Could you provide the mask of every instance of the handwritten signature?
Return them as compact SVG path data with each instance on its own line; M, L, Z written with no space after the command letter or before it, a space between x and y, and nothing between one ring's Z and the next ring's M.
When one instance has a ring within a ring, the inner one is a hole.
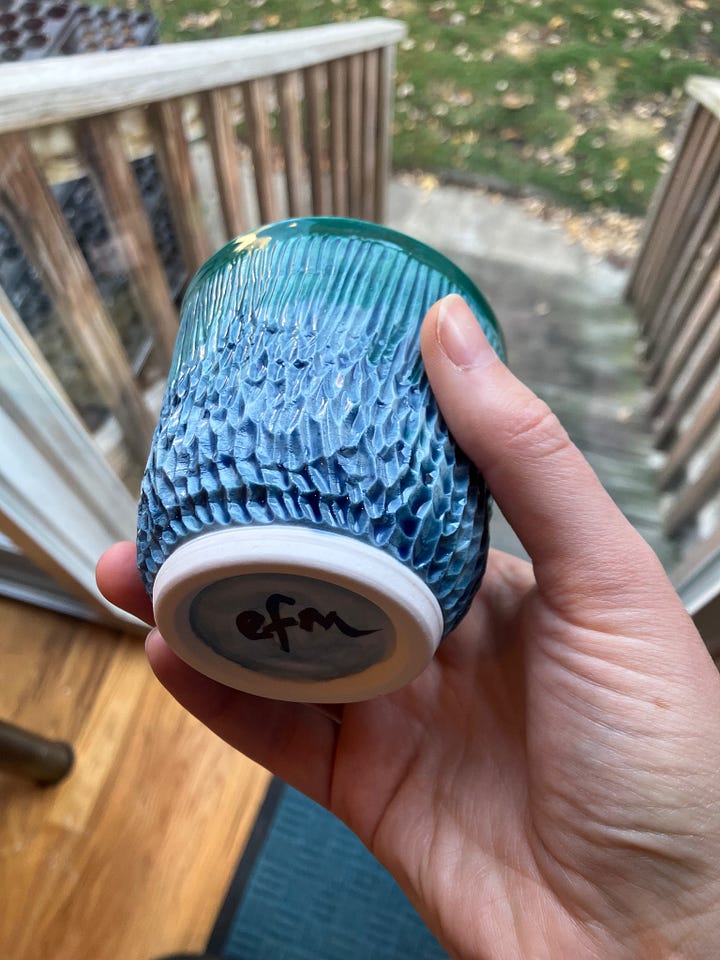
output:
M316 625L327 631L334 627L347 637L356 638L378 632L377 629L361 630L350 625L333 610L323 615L313 607L307 607L299 611L297 616L283 616L280 609L282 605L295 607L296 599L280 594L271 594L267 599L265 606L267 615L253 609L242 611L236 618L236 625L240 633L249 640L262 640L276 638L282 650L287 653L291 652L289 630L296 628L308 633L312 632Z

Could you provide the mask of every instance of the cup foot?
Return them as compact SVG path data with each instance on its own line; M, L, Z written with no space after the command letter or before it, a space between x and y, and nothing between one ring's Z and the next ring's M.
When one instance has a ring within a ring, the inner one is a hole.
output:
M266 527L235 527L206 533L178 546L161 567L154 583L153 602L157 626L175 652L195 669L229 686L264 697L291 701L337 703L368 699L395 690L416 677L431 659L442 636L443 620L439 604L426 584L413 572L381 550L345 535L274 523Z

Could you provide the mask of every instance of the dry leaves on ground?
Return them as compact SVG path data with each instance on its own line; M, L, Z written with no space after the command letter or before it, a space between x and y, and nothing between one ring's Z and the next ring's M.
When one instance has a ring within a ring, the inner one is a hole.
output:
M221 11L217 8L204 13L191 13L185 16L179 21L178 26L179 30L198 30L207 29L217 23L221 17Z

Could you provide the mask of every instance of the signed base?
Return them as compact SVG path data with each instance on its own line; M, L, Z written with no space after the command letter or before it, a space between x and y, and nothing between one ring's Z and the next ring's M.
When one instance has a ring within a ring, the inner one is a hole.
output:
M336 703L364 700L395 690L416 677L430 661L442 636L443 618L436 598L419 577L385 552L344 535L279 524L230 528L201 535L177 548L160 568L154 584L153 600L156 623L168 643L183 660L204 674L227 685L263 697L293 701Z

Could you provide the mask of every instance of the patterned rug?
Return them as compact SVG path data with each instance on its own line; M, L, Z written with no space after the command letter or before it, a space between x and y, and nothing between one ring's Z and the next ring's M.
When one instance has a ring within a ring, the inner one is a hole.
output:
M229 960L416 960L448 960L445 954L394 880L345 826L321 807L277 780L272 783L247 847L230 886L208 945L208 953Z

